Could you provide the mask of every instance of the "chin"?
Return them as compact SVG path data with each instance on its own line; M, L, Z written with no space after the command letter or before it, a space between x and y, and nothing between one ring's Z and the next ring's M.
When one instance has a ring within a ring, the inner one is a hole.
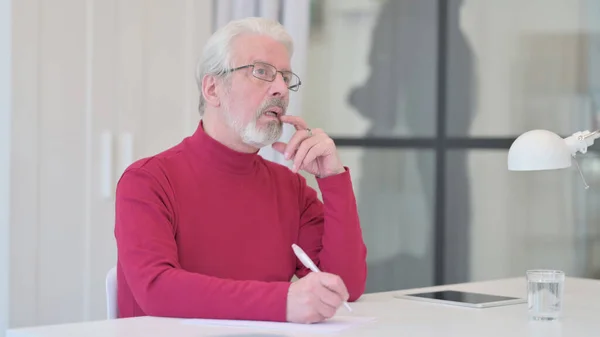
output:
M281 137L283 129L281 125L268 125L264 127L260 128L250 128L245 131L242 136L244 143L257 148L260 148L272 145L275 142Z
M276 140L269 140L271 139L264 140L244 139L244 143L248 145L259 149L265 147L272 145Z

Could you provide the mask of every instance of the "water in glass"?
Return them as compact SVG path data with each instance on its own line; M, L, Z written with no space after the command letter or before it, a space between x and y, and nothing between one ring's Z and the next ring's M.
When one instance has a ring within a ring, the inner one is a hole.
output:
M564 280L564 274L559 271L551 271L540 270L536 271L527 271L528 293L528 309L530 317L535 320L555 320L560 317L562 309Z

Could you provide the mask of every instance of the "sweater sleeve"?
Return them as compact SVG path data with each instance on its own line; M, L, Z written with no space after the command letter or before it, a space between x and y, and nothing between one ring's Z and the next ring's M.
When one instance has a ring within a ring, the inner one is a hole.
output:
M315 190L306 185L305 179L301 177L301 182L303 210L301 214L299 237L298 241L300 245L323 272L328 272L340 276L344 282L350 294L350 301L355 301L364 293L367 275L366 254L366 247L363 240L355 197L348 167L344 173L324 178L317 178L323 201L319 200ZM310 271L300 264L297 276L302 277Z
M130 168L124 174L117 185L115 234L118 251L118 259L126 281L137 303L146 315L167 317L229 319L280 321L286 321L286 304L289 282L268 282L231 280L185 271L178 262L178 250L175 238L176 228L176 220L174 197L167 180L158 178L142 168Z

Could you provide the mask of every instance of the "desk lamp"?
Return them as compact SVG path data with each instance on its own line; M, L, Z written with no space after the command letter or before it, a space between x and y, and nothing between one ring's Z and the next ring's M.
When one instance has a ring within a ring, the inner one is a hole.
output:
M521 135L514 141L509 150L508 157L508 169L512 171L527 171L544 170L563 169L571 166L571 159L574 158L577 152L585 154L589 146L593 145L595 139L600 138L600 129L592 132L586 131L577 132L570 136L564 139L555 133L545 130L532 130ZM575 162L583 180L583 176L576 160ZM585 188L589 188L584 180Z

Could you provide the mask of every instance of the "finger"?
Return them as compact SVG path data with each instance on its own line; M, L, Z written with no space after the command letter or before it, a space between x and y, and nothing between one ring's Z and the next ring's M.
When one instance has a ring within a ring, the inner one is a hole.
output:
M285 149L287 145L286 143L280 142L276 142L271 145L273 149L274 149L278 152L282 154L284 154Z
M317 312L315 312L309 319L308 317L308 322L309 324L318 323L323 321L328 318L326 317L319 312L317 308Z
M285 123L292 124L296 129L297 130L307 129L308 127L306 123L301 117L288 115L284 115L280 117L280 120Z
M305 139L309 138L309 134L307 131L303 130L298 130L291 138L288 143L285 149L284 155L286 159L289 159L294 156L298 147Z
M314 161L317 157L322 156L325 154L324 145L322 141L320 141L320 142L311 147L304 156L304 159L299 163L297 167L305 167Z
M315 303L313 308L316 314L321 317L320 321L330 318L334 316L341 304L336 306L335 305L331 305L320 299L317 303ZM321 291L330 293L331 298L332 297L337 299L338 295L330 291L323 286L320 286ZM323 296L316 293L317 297L321 297Z
M317 148L320 141L318 137L310 137L302 142L299 147L294 157L294 162L292 170L295 171L304 165L307 165L311 162L304 159L309 151L315 152L319 151L312 151L312 149Z
M338 294L343 300L348 300L349 296L347 289L342 279L338 276L331 274L320 273L325 277L320 278L321 284L323 285L332 291Z
M344 299L338 294L333 291L322 285L316 289L315 292L316 295L323 304L328 306L334 311L341 306Z
M325 304L321 303L317 308L318 313L322 318L320 321L333 317L337 311L337 308L334 308Z

